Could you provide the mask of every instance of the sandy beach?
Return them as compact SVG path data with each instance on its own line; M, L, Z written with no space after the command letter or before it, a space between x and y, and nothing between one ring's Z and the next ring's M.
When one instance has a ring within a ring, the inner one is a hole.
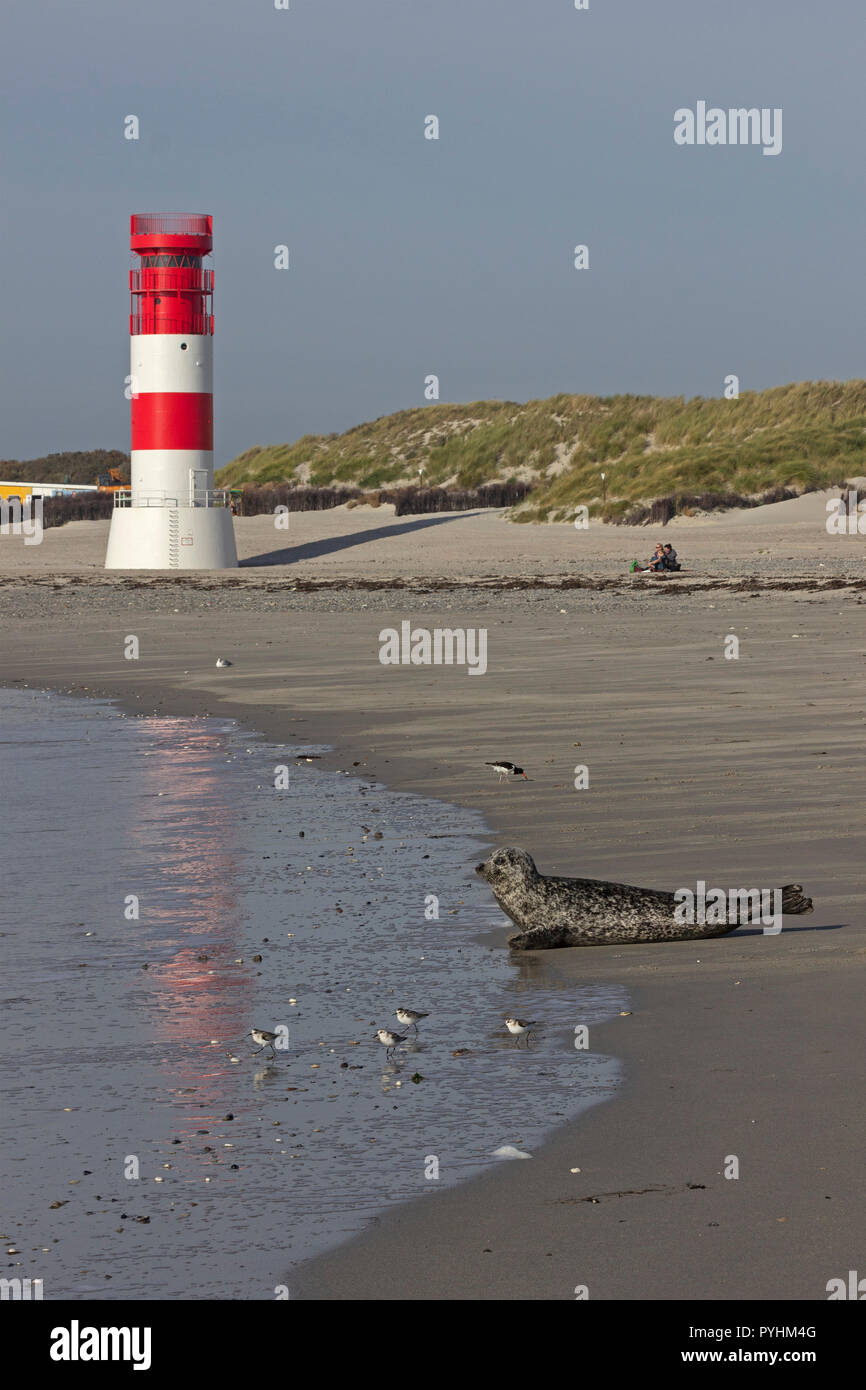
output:
M607 526L591 520L586 528L564 523L545 525L511 524L500 511L462 512L396 517L392 505L291 513L285 530L269 515L235 518L235 531L241 571L232 577L232 585L264 583L263 567L268 579L317 584L444 581L455 582L541 578L577 581L625 580L631 558L646 562L657 540L670 541L678 549L684 568L679 585L695 580L718 582L757 576L769 583L801 576L816 580L843 576L866 580L866 560L861 538L827 533L827 507L841 497L839 488L768 506L673 519L666 527ZM110 522L87 521L45 530L42 544L30 545L11 535L0 549L0 577L89 575L111 584L118 576L103 571ZM850 487L866 491L866 479L852 479Z
M616 1097L563 1128L532 1157L399 1208L292 1278L293 1299L572 1299L579 1285L594 1299L825 1299L827 1281L862 1265L863 1115L857 1100L864 1043L861 972L864 963L862 774L866 561L863 538L828 536L823 493L775 507L671 524L658 535L673 542L688 570L670 580L631 579L627 561L651 550L655 530L515 526L490 513L395 519L386 508L292 515L288 533L259 516L236 525L243 567L235 575L127 575L102 571L107 523L77 523L45 533L42 545L0 540L2 682L108 696L137 713L224 714L273 739L331 744L327 764L484 813L498 843L527 847L544 873L604 878L669 889L703 880L726 887L802 883L816 908L773 937L752 928L709 942L537 952L528 961L536 979L626 986L633 999L630 1013L592 1031L590 1050L621 1059L626 1078ZM379 632L403 622L487 630L487 671L476 679L459 667L382 666ZM483 763L502 756L524 765L529 781L499 786ZM507 924L490 896L490 920L503 950ZM140 639L139 660L123 658L127 635ZM588 768L589 787L574 788L577 766ZM732 635L740 642L736 660L724 656ZM723 1175L737 1157L739 1178Z

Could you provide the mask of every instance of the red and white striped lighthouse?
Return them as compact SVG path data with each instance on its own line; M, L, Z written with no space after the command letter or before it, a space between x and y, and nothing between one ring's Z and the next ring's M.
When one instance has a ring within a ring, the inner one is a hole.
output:
M131 249L139 262L130 272L130 308L131 490L116 494L105 567L202 569L238 566L228 494L213 489L213 271L202 263L212 250L212 216L195 214L134 214L131 218Z

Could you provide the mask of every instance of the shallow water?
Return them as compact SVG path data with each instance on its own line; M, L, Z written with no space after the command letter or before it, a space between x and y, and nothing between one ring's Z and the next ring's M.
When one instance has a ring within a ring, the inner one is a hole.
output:
M45 1298L274 1298L299 1262L357 1232L377 1212L483 1171L502 1145L531 1153L552 1128L614 1091L617 1062L574 1047L574 1026L601 1021L628 1005L624 991L554 986L536 961L509 959L499 911L471 869L490 845L480 815L295 761L309 746L276 749L225 720L125 717L109 705L27 690L3 692L0 766L5 808L2 970L4 1160L3 1247L6 1277L42 1278ZM397 1004L429 1012L416 1037L388 1061L374 1029L397 1028ZM277 1028L288 1029L288 1048L255 1057L249 1027ZM502 1021L511 1012L542 1021L529 1049L514 1044ZM287 789L273 787L277 765L290 769Z

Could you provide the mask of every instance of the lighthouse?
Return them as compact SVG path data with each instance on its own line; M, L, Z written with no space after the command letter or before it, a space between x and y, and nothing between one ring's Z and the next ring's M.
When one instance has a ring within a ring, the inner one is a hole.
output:
M131 472L130 489L116 491L106 558L107 569L218 569L238 567L229 495L213 487L213 270L203 263L212 251L212 216L201 214L132 214L130 228L131 250L137 261L130 273L130 328Z

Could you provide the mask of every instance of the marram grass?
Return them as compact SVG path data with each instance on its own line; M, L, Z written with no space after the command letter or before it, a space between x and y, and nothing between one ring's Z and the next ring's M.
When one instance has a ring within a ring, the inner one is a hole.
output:
M603 397L563 395L526 403L488 401L454 405L438 404L403 411L357 426L341 435L305 436L295 443L252 448L218 472L217 486L276 483L371 490L417 484L421 467L424 486L468 491L488 484L530 483L532 493L510 513L515 521L567 520L581 503L613 522L661 499L756 498L782 488L799 493L866 474L866 380L845 382L808 382L742 394L739 399L632 396Z

